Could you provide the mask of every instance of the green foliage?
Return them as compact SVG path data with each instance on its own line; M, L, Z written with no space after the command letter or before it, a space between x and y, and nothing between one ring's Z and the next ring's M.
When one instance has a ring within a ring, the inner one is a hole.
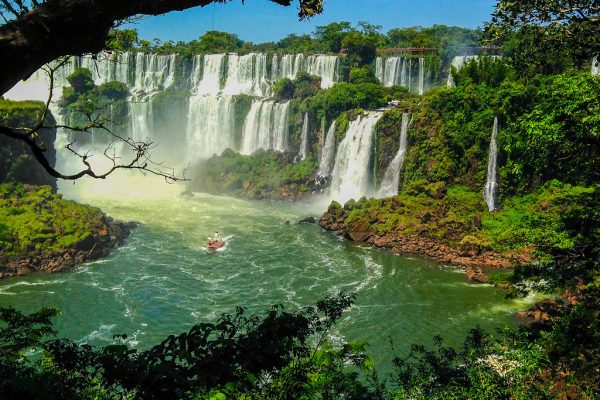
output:
M296 88L294 83L288 78L284 78L275 83L274 88L273 87L275 97L279 99L293 99L295 91Z
M105 228L102 212L98 209L62 199L60 195L52 193L51 188L47 186L37 187L28 187L18 184L0 184L0 219L3 225L3 233L0 238L0 253L9 256L19 256L37 254L45 254L59 252L72 246L90 236L98 235L99 231Z
M312 76L303 72L299 73L293 83L295 87L294 94L294 98L302 99L302 100L316 95L320 90L321 78L316 76Z
M376 84L380 82L374 75L373 70L366 68L355 68L350 71L349 80L350 83L355 84L374 83Z
M340 83L335 85L331 88L316 95L308 100L308 110L313 113L319 118L333 119L338 117L343 112L349 110L358 108L369 109L379 108L387 103L387 98L388 90L379 84L369 83L360 84Z
M119 82L115 81L111 81L102 84L97 87L97 92L99 96L109 100L122 100L126 99L129 94L129 91L126 84Z
M511 67L505 59L497 59L485 56L477 59L473 59L457 71L454 67L451 72L454 83L458 86L473 84L480 84L484 83L495 88L507 80L514 80L516 76L515 70Z
M209 31L201 36L195 47L195 50L200 53L212 52L221 53L233 52L240 48L243 43L235 34L230 34L225 32L213 31Z
M41 165L34 158L29 147L24 143L0 134L0 183L13 181L34 184L56 186L56 180L47 174ZM36 126L42 118L45 106L42 102L32 101L11 101L0 98L0 125L18 129L30 129ZM49 161L53 164L55 155L54 144L56 129L42 129L38 132L37 139L38 143L46 148L46 155ZM53 114L48 111L44 124L51 126L55 124Z
M138 398L142 399L175 398L251 398L262 399L285 398L341 398L364 399L371 398L369 389L361 383L358 371L349 369L350 364L368 373L372 368L372 363L364 354L364 344L347 344L335 349L324 340L326 336L345 310L354 304L354 296L342 293L337 296L318 301L316 306L304 308L294 313L285 312L281 306L275 306L263 316L247 316L244 308L237 308L234 315L224 314L214 323L199 323L183 334L169 337L159 344L145 351L138 351L118 342L100 349L66 340L42 340L44 336L53 334L50 318L56 315L56 310L46 310L27 316L13 309L0 309L0 320L6 325L0 332L0 398L101 398ZM44 350L42 359L25 355L25 351ZM126 335L119 335L115 339L124 339Z
M513 85L502 85L498 95L506 98L501 100L503 104L518 103L510 105L511 109L506 111L508 129L502 130L498 140L499 144L506 152L504 166L501 170L501 177L506 184L516 190L524 190L528 187L553 179L574 184L587 185L597 181L597 177L588 172L600 170L598 137L600 136L600 82L587 73L558 75L539 79L524 87ZM516 110L518 104L527 106Z
M138 33L136 29L112 29L109 33L109 37L107 41L107 48L111 50L118 51L128 51L134 48L139 42Z
M80 94L85 93L94 88L94 82L90 70L86 68L76 68L66 79L73 88L75 92Z
M490 22L486 24L485 35L487 40L502 45L515 62L515 66L521 75L530 77L540 73L559 73L572 66L579 67L588 64L590 60L600 52L600 45L597 38L600 33L600 27L597 21L598 8L596 3L584 0L569 1L563 0L558 1L548 0L537 1L533 0L517 1L499 0Z
M242 194L247 197L256 198L263 198L277 192L277 189L288 186L292 186L296 192L305 192L309 190L308 186L318 167L318 161L313 159L310 154L302 161L294 163L291 154L277 153L270 151L259 151L250 156L241 155L230 150L225 150L221 156L215 156L208 160L201 175L194 181L193 186L214 193Z

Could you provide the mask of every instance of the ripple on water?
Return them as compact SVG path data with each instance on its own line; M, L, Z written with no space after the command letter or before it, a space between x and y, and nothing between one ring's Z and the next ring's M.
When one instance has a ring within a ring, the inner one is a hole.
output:
M52 298L52 305L64 310L57 323L60 335L96 344L111 341L114 333L131 333L129 344L144 348L155 344L166 336L188 330L192 324L202 321L213 321L223 312L234 312L237 305L247 306L251 313L263 313L274 304L282 304L290 311L312 304L326 295L334 295L343 290L357 293L357 305L345 314L333 333L332 340L368 341L376 360L389 362L388 336L393 338L397 349L405 349L410 343L440 334L450 338L450 343L459 343L469 327L479 324L490 329L510 322L511 318L507 309L516 306L502 298L502 294L489 287L470 287L461 269L449 269L415 257L399 257L367 247L358 247L313 225L283 224L319 212L304 205L276 203L258 203L205 195L195 195L190 199L161 196L130 199L126 202L99 197L79 198L85 202L99 206L114 218L144 222L132 234L125 245L105 259L86 264L75 273L56 277L25 277L0 283L0 306L16 305L28 311L36 310L44 299ZM209 253L199 250L207 236L214 230L234 236L224 253Z

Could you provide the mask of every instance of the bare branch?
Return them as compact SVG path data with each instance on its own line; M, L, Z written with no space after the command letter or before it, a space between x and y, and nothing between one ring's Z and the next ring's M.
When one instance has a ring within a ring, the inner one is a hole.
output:
M85 117L87 123L83 126L74 126L67 124L59 124L47 125L47 121L54 91L54 75L57 70L65 65L68 59L64 59L51 66L45 66L44 71L48 74L50 87L47 101L39 119L33 128L13 128L0 126L0 134L22 141L28 145L34 157L51 176L67 180L74 180L87 176L98 179L104 179L115 171L121 169L131 169L163 177L169 183L187 180L184 175L177 177L174 169L155 162L150 159L149 152L157 146L151 140L137 141L128 137L121 137L106 126L112 122L102 112L104 108L94 105L86 109L78 108L74 110ZM128 162L121 162L121 157L117 156L113 142L109 143L103 152L104 157L110 160L113 165L106 171L101 173L94 171L89 161L93 156L89 151L83 152L78 151L75 146L76 142L72 141L64 147L75 156L81 159L84 169L74 174L69 175L61 173L52 166L45 155L47 150L43 143L38 142L39 132L44 129L58 129L61 128L76 132L94 134L93 130L100 129L106 132L116 141L122 143L127 147L133 150L133 158ZM112 150L112 155L108 153Z

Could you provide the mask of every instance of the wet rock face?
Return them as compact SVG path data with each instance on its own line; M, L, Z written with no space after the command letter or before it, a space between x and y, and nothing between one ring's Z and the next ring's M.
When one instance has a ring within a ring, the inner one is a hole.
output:
M87 236L66 250L50 254L40 254L24 257L0 260L0 265L5 265L4 271L0 271L0 277L5 278L15 276L21 276L36 272L65 272L73 270L79 264L108 256L113 249L122 246L129 235L139 224L135 222L128 222L116 221L109 217L104 217L103 220L104 225L96 234Z

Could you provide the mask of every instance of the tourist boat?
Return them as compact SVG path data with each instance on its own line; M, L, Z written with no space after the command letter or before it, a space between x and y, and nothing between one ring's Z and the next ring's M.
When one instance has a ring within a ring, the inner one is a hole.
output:
M220 240L208 240L207 245L208 246L206 246L208 250L216 250L224 246L225 242Z

